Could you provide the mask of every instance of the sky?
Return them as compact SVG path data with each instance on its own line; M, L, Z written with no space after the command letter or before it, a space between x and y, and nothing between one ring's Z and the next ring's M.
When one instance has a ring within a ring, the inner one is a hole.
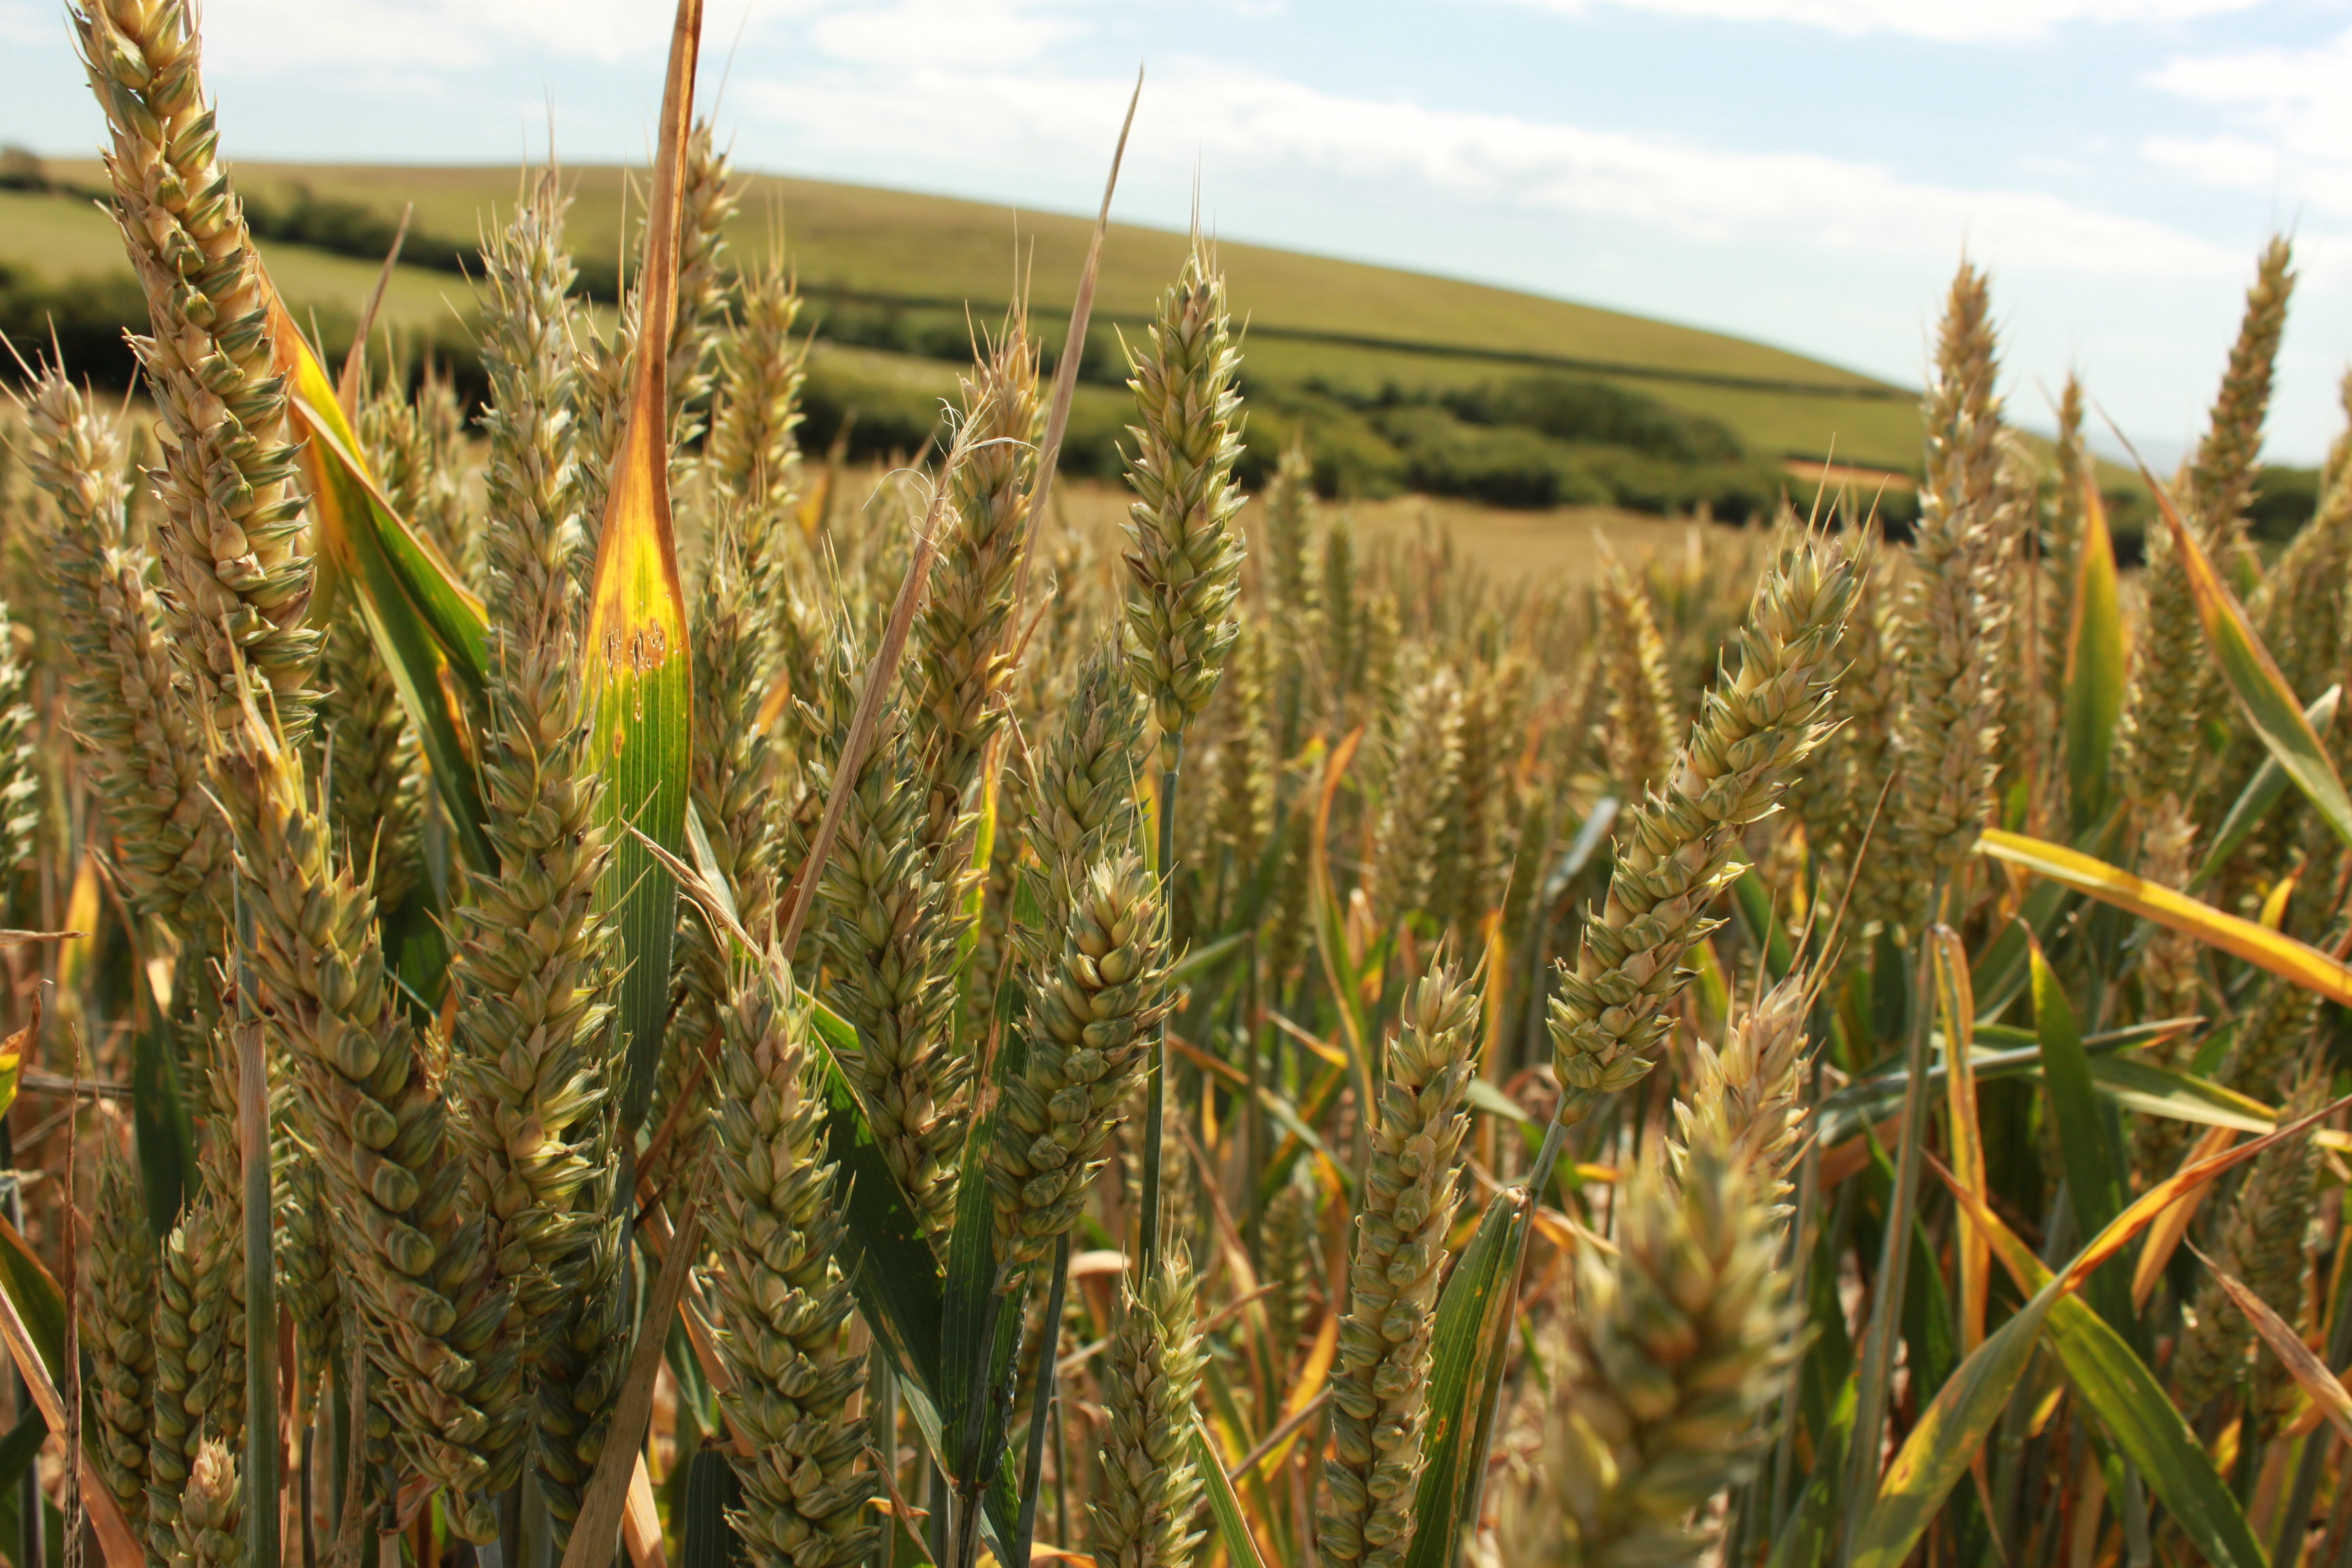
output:
M2070 367L2115 425L2166 461L2202 424L2260 245L2275 230L2294 236L2301 272L2270 435L2272 461L2318 462L2344 419L2336 390L2352 353L2352 0L708 0L705 85L743 166L1090 214L1138 64L1149 72L1115 216L1180 228L1194 206L1220 236L1429 270L1732 331L1916 385L1925 378L1939 298L1963 255L1991 268L2013 418L2041 427ZM645 159L670 12L661 0L205 0L206 73L231 153L257 159L510 163L554 142L569 163ZM54 0L0 0L0 140L58 156L89 152L101 130Z

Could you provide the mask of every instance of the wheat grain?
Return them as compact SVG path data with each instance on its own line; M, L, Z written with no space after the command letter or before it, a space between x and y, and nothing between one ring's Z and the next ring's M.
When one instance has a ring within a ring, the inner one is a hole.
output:
M1014 658L1011 637L1016 580L1027 534L1040 418L1037 393L1037 353L1022 318L1008 321L973 378L963 384L963 417L975 445L950 476L950 529L932 573L930 595L916 622L914 666L909 681L914 743L928 783L922 833L934 853L933 875L960 893L969 873L954 861L992 738L1005 721L1004 697Z
M1375 822L1368 875L1378 917L1384 929L1429 907L1446 828L1445 806L1454 788L1461 763L1461 690L1453 671L1443 668L1406 690L1386 746L1380 809Z
M1672 757L1673 736L1679 726L1673 688L1651 600L1612 553L1601 583L1601 656L1608 699L1601 748L1612 777L1634 797L1663 778Z
M1231 472L1241 450L1236 380L1239 360L1227 313L1223 279L1211 249L1196 237L1177 283L1164 294L1142 351L1130 355L1131 380L1140 420L1127 478L1139 498L1130 509L1127 616L1129 675L1152 704L1163 772L1175 768L1185 734L1209 700L1238 630L1235 608L1244 545L1234 521L1244 500Z
M866 1095L886 1160L928 1226L943 1228L952 1218L961 1121L950 1113L962 1090L967 1063L949 1050L948 1032L954 1012L954 923L946 889L933 877L923 835L923 787L901 713L887 714L856 777L846 782L845 812L819 889L825 910L819 934L827 961L828 998L860 1031L860 1051L844 1065ZM807 781L813 798L824 801L835 791L835 772L855 706L855 684L866 663L845 640L830 663L808 720L824 749L808 760Z
M1193 1408L1204 1361L1197 1327L1196 1281L1181 1242L1164 1249L1157 1268L1139 1293L1129 1287L1102 1375L1106 1423L1099 1490L1090 1503L1092 1552L1098 1568L1189 1568L1202 1533L1192 1526L1202 1486L1192 1461Z
M446 1107L412 1027L394 1003L380 950L374 903L331 851L327 827L282 744L248 711L245 735L215 764L219 791L228 798L253 932L239 947L261 984L263 1016L284 1043L298 1080L304 1141L316 1150L339 1248L404 1461L445 1490L450 1528L467 1540L493 1539L498 1521L490 1500L514 1483L524 1454L517 1352L493 1345L511 1302L496 1272L499 1246L491 1216L462 1203L469 1165L452 1146Z
M1700 1563L1716 1542L1703 1505L1751 1474L1765 1435L1757 1421L1780 1387L1798 1327L1778 1265L1778 1229L1760 1180L1724 1150L1700 1142L1693 1145L1678 1183L1661 1161L1645 1161L1622 1192L1615 1259L1592 1247L1579 1250L1576 1307L1565 1324L1565 1364L1545 1415L1540 1478L1505 1495L1501 1531L1507 1561L1558 1568Z
M1580 1121L1601 1097L1639 1081L1651 1065L1646 1057L1671 1026L1664 1013L1686 981L1679 960L1714 924L1704 911L1734 874L1732 853L1739 830L1771 815L1792 771L1814 752L1822 736L1833 656L1854 594L1853 564L1832 547L1807 537L1784 543L1757 585L1748 624L1738 632L1739 667L1717 676L1669 780L1631 813L1606 900L1589 921L1573 966L1562 963L1549 1022L1562 1092L1559 1120Z
M122 1155L110 1150L101 1159L89 1250L90 1260L82 1340L92 1359L94 1440L85 1437L100 1479L135 1536L146 1534L149 1480L149 1436L157 1390L157 1321L158 1260L138 1179Z
M1166 937L1154 879L1132 851L1099 862L1073 891L1072 902L1048 911L1064 934L1058 955L1032 976L1022 1073L1006 1084L999 1108L1001 1125L988 1153L999 1263L1006 1289L1014 1286L1024 1267L1043 1260L1079 1216L1158 1024L1173 1003L1166 985Z
M1410 1550L1426 1422L1433 1322L1446 1235L1453 1222L1479 1016L1476 981L1465 984L1452 968L1441 966L1414 983L1402 1009L1400 1032L1387 1053L1368 1176L1358 1206L1348 1306L1331 1378L1333 1452L1324 1468L1325 1501L1319 1516L1318 1549L1326 1561L1395 1568Z
M78 47L111 132L107 160L116 217L152 315L152 337L133 340L162 414L165 445L158 528L165 617L174 652L199 687L197 699L225 732L237 723L244 669L260 679L289 731L300 731L317 635L304 622L313 583L300 539L303 512L268 308L271 299L234 184L217 158L217 125L204 98L195 16L184 0L92 0L69 13Z
M49 561L71 667L72 728L90 765L118 866L134 906L184 933L219 920L226 853L217 815L203 795L203 752L164 638L163 607L150 579L150 563L129 536L121 446L112 425L91 410L81 394L53 367L42 375L26 403L29 467L34 479L55 499L62 524L49 539Z
M244 1529L243 1495L232 1446L209 1438L197 1450L191 1468L181 1516L175 1522L170 1542L154 1549L170 1568L242 1568L248 1555Z
M732 1376L721 1405L751 1450L729 1454L744 1495L732 1522L761 1568L832 1568L865 1560L879 1533L866 1513L877 1476L866 1459L867 1425L850 1406L865 1368L841 1343L853 1303L833 1256L841 1230L831 1166L821 1164L823 1106L808 1088L807 1012L780 959L744 967L721 1014L722 1047L714 1127L721 1195L710 1216L719 1261L712 1277L727 1324L719 1350Z
M1901 757L1895 826L1910 893L1903 908L1906 926L1927 915L1927 896L1970 851L1987 811L2000 752L2001 689L2010 615L2007 549L2021 516L2001 482L2000 402L1995 392L1996 352L1986 276L1965 263L1951 288L1939 342L1937 380L1923 413L1928 431L1927 475L1910 557L1913 571L1902 604L1903 693L1896 731Z
M2300 1300L2303 1238L2319 1170L2316 1146L2305 1135L2258 1155L2221 1222L2214 1262L2293 1321ZM2242 1376L2255 1339L2253 1328L2209 1272L2200 1277L2188 1321L2179 1340L2169 1370L2176 1397L2184 1411L2194 1414ZM2326 1072L2307 1068L2281 1117L2307 1115L2330 1099Z

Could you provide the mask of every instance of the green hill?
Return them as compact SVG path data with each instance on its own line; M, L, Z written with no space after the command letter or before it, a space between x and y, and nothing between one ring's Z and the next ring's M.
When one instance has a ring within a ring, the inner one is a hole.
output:
M1496 499L1507 500L1528 443L1517 430L1480 424L1483 410L1511 404L1523 382L1551 402L1595 384L1624 394L1604 411L1616 424L1676 425L1641 462L1683 463L1726 430L1748 468L1827 455L1864 467L1913 469L1921 444L1914 394L1854 373L1736 337L1483 285L1228 241L1219 247L1236 310L1250 323L1246 357L1257 447L1303 425L1339 472L1441 489L1451 472L1504 468ZM973 202L770 175L752 175L730 237L740 256L763 256L782 235L823 339L812 379L856 404L867 430L924 417L953 383L950 357L962 349L969 321L992 321L1024 275L1039 335L1055 344L1085 251L1087 220ZM481 229L514 199L520 177L513 169L242 163L239 175L280 289L331 342L348 335L401 205L415 204L409 252L438 266L402 265L387 297L383 320L460 353L470 289L457 269ZM104 176L94 161L47 163L51 190L0 190L0 265L24 287L80 285L94 300L131 281L110 220L85 196ZM1072 434L1082 466L1091 439L1106 454L1118 426L1114 330L1141 321L1179 265L1186 240L1173 232L1115 224L1107 241L1085 400ZM566 169L575 197L569 233L590 289L609 299L632 205L630 176L615 167Z

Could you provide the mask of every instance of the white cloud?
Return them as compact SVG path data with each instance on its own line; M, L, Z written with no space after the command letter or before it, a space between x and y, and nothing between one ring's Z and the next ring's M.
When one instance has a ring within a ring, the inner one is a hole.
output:
M530 0L345 0L325 6L310 0L209 0L204 10L207 76L257 75L279 69L332 66L377 71L407 68L460 68L486 67L515 48L612 63L633 58L662 59L670 21L662 10L627 0L565 0L559 5Z
M1780 23L1815 27L1847 36L1894 34L1940 42L2004 43L2037 40L2063 24L2151 25L2174 23L2249 8L2261 0L1514 0L1577 16L1605 7L1695 18Z
M1014 0L892 0L887 4L856 5L834 10L810 23L810 36L822 50L835 58L884 66L963 65L985 68L1025 62L1079 29L1067 17L1045 14L1039 7Z
M2141 153L2150 160L2204 184L2227 189L2257 191L2274 187L2280 174L2280 156L2275 145L2238 135L2225 133L2203 138L2153 136L2141 142Z
M62 19L58 15L23 0L0 0L0 40L28 44L46 44L63 28Z
M1439 196L1486 206L1627 221L1710 242L1801 241L1841 251L1949 260L1963 246L1987 262L2009 267L2154 277L2235 275L2240 258L2205 240L2154 222L2105 214L2038 191L1955 187L1909 180L1881 165L1811 154L1737 150L1508 116L1331 94L1278 79L1199 61L1155 71L1146 91L1134 156L1164 163L1202 155L1214 189L1220 164L1232 173L1382 184L1414 179ZM935 160L944 147L968 167L1027 167L1043 143L1086 161L1098 158L1129 83L1105 79L931 69L883 76L833 70L800 81L747 83L746 111L821 141Z
M2143 146L2150 157L2207 184L2230 189L2275 189L2286 201L2309 203L2337 215L2352 215L2352 102L2342 88L2352 69L2352 30L2320 44L2301 48L2270 47L2174 58L2148 79L2157 88L2218 110L2236 128L2199 139L2154 138Z

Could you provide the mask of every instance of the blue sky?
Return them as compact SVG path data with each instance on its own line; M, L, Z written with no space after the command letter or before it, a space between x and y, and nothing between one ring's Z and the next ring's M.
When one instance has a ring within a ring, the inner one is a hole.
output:
M1150 68L1118 215L1181 226L1198 186L1203 216L1225 236L1440 271L1724 329L1916 384L1941 290L1963 249L1993 268L2016 417L2045 424L2044 396L2073 365L2123 430L2168 454L2196 431L2221 365L2255 250L2273 226L2294 231L2303 268L2270 448L2276 460L2316 461L2341 424L2336 388L2352 353L2352 0L709 0L707 81L729 71L720 116L751 167L1090 211L1136 63ZM643 157L669 9L659 0L207 0L207 69L228 148L247 157L509 162L554 135L569 161ZM61 154L93 147L100 128L52 0L0 0L0 139Z

